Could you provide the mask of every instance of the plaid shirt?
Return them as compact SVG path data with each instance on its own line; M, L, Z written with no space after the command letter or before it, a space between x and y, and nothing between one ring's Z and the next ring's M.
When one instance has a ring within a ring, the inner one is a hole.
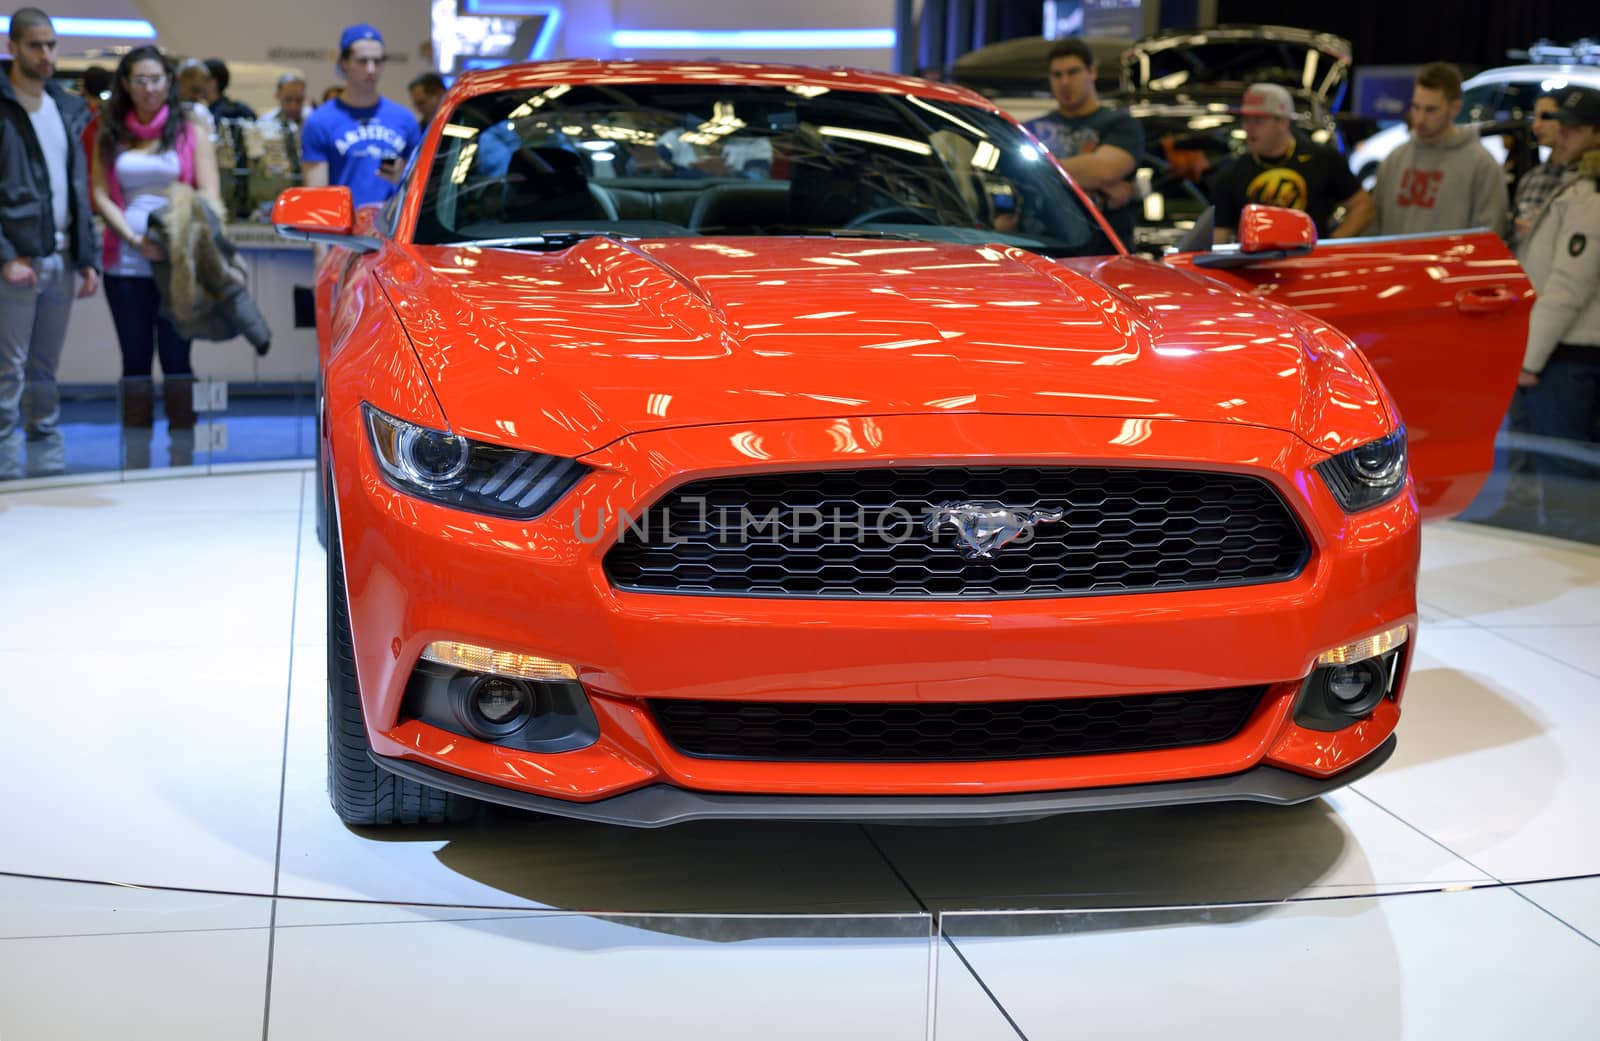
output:
M1533 221L1552 197L1578 174L1576 164L1558 165L1553 162L1545 162L1528 171L1517 186L1513 217ZM1507 241L1515 249L1521 245L1514 221Z

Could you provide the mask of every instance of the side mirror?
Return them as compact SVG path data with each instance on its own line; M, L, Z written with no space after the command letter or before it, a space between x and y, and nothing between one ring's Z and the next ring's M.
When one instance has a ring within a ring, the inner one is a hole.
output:
M1244 207L1240 217L1238 246L1223 246L1212 252L1196 255L1193 262L1196 267L1218 269L1236 268L1304 255L1312 252L1316 241L1315 222L1306 214L1296 210L1251 204Z
M344 186L289 188L280 193L274 202L272 221L281 237L335 245L363 252L374 251L381 247L382 241L375 237L353 233L354 211L350 189Z
M1314 221L1304 212L1284 208L1251 204L1244 207L1240 219L1239 236L1240 252L1250 254L1281 252L1287 255L1299 255L1310 251L1316 243L1316 229Z

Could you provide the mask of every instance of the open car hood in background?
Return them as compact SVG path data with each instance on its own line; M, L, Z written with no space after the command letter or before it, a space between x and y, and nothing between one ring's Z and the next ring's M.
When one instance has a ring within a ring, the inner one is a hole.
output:
M988 96L1040 94L1049 97L1048 52L1058 41L1039 36L1011 38L966 53L957 59L951 71L954 81ZM1095 56L1098 74L1096 86L1102 93L1114 91L1119 86L1118 69L1127 39L1084 37L1083 41Z
M1119 107L1146 125L1146 136L1151 134L1151 122L1160 133L1188 130L1195 133L1212 133L1218 130L1242 129L1240 117L1233 111L1240 102L1235 92L1212 90L1181 90L1172 92L1150 91L1126 95L1118 99ZM1335 123L1320 109L1320 99L1303 91L1291 90L1297 104L1293 126L1300 133L1308 135L1318 130L1333 131Z
M1266 26L1225 26L1207 29L1171 31L1146 37L1122 53L1122 87L1127 93L1228 87L1241 94L1245 83L1270 82L1317 96L1329 112L1337 110L1345 92L1351 61L1351 45L1347 40L1331 34L1290 27Z

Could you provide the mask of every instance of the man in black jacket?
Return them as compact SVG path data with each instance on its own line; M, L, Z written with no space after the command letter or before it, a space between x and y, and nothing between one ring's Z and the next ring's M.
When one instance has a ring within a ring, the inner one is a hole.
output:
M258 118L256 113L249 105L227 96L227 89L231 82L231 73L225 62L219 58L208 58L203 62L210 74L215 95L208 99L210 111L216 120L231 119L253 121Z
M50 18L34 7L14 12L9 27L11 62L0 62L0 479L62 472L64 462L55 376L65 339L74 271L82 275L77 297L93 295L100 278L91 228L86 163L80 136L91 117L84 101L53 84L56 39Z

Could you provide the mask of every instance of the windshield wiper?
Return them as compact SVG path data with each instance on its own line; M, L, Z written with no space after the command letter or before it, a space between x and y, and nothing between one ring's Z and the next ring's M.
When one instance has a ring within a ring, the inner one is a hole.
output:
M908 232L894 231L866 228L842 228L824 229L819 233L836 238L855 238L903 241L929 241L923 236Z
M449 246L470 246L488 248L521 248L544 247L564 249L586 239L598 237L623 238L620 233L613 231L553 231L535 235L486 239L467 239L443 244Z

